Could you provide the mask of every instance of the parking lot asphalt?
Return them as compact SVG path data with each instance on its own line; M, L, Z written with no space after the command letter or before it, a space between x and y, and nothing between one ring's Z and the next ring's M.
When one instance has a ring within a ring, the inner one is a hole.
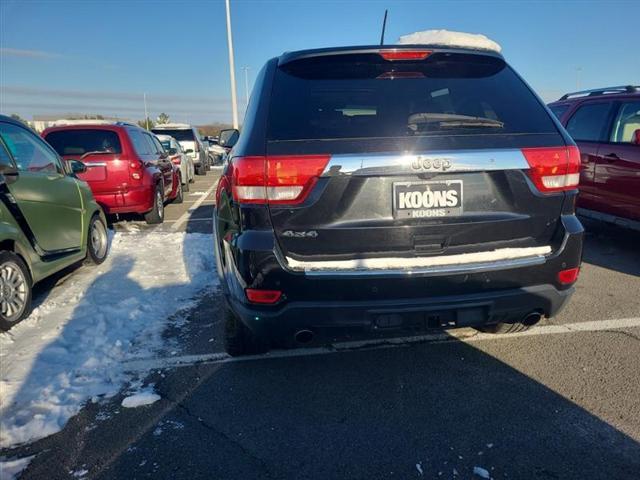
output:
M163 398L148 408L121 409L121 395L105 402L89 403L59 434L1 454L23 456L37 454L21 478L36 479L78 478L115 479L158 478L184 479L306 479L359 478L630 479L640 476L640 233L586 221L587 233L582 274L570 305L559 315L524 334L494 337L467 330L381 345L349 345L282 352L236 360L222 354L219 292L205 294L188 314L187 323L165 334L180 345L179 354L162 356L132 366ZM210 233L215 171L197 178L183 204L167 206L165 225L150 227L135 219L114 223L116 231L164 230Z

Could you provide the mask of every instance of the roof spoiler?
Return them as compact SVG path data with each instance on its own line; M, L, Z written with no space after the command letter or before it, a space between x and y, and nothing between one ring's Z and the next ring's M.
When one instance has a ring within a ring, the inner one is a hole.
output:
M294 52L286 52L278 58L278 65L284 65L291 62L302 59L327 56L346 55L378 53L384 51L423 50L428 50L432 52L438 52L461 53L482 55L503 58L501 54L495 51L478 49L435 45L424 45L399 44L395 45L356 46L348 47L338 47L296 51Z

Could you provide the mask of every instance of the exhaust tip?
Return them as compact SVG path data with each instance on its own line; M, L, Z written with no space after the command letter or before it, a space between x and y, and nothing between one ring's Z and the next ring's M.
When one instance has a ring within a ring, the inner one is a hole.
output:
M521 323L529 326L533 325L537 323L541 320L542 316L542 314L541 313L537 311L533 311L528 314L522 319Z
M296 332L294 336L296 342L300 344L307 344L313 341L315 335L313 331L307 330L301 330L297 332Z

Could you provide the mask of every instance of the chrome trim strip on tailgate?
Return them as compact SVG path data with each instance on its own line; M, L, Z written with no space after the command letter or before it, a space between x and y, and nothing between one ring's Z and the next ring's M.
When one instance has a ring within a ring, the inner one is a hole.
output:
M477 171L514 170L530 169L529 165L521 151L517 149L501 149L499 150L474 150L432 151L428 153L386 154L341 154L332 156L324 171L322 176L345 175L402 175L426 173L470 172Z
M303 273L308 276L367 276L376 275L380 276L434 275L440 275L482 272L545 264L546 256L552 252L552 248L548 246L540 247L498 249L491 252L481 252L470 254L462 254L431 257L405 258L374 258L358 260L354 260L319 262L310 262L298 261L288 257L281 259L281 263L290 271Z

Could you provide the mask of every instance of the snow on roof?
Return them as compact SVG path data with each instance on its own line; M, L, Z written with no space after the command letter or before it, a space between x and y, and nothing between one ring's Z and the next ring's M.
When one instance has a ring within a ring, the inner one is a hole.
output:
M398 44L413 44L438 45L501 52L502 49L500 45L484 35L444 30L427 30L400 36Z
M154 126L154 129L190 129L192 125L181 123L167 123L165 124L158 124Z

